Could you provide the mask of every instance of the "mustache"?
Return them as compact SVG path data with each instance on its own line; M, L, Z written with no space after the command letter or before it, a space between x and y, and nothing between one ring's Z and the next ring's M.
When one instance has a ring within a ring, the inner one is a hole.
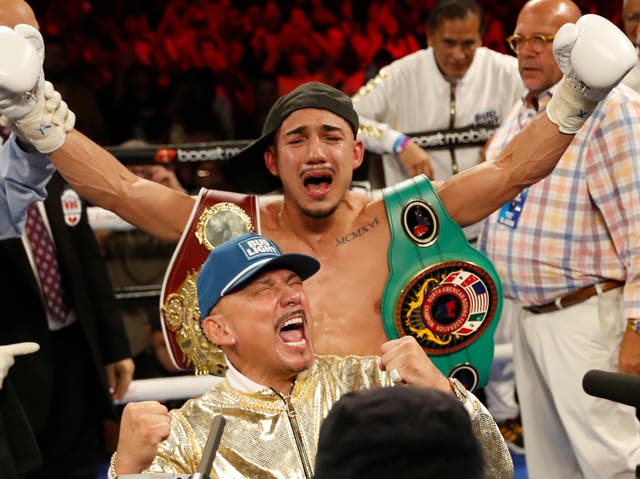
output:
M307 322L305 311L300 308L293 311L284 314L280 316L276 322L276 329L278 329L288 320L293 317L301 316L304 325L306 328Z

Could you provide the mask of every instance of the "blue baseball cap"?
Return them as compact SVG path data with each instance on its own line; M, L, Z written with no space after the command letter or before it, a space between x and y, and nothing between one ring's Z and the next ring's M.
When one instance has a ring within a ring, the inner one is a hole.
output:
M318 271L320 267L319 261L310 256L302 254L284 254L274 241L270 239L255 233L245 233L221 244L212 250L203 265L198 275L197 282L197 294L201 320L208 316L211 310L224 295L232 292L241 286L257 274L265 270L286 269L294 271L303 281Z

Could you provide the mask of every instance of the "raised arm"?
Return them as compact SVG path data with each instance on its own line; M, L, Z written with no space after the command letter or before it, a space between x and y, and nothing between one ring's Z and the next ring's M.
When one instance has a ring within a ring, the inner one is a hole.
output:
M621 30L607 20L596 15L585 15L575 24L566 24L557 33L553 45L555 59L565 75L546 109L546 115L540 115L509 143L500 156L494 162L486 162L452 177L444 182L434 185L450 215L463 226L479 221L503 205L524 188L540 180L551 172L576 133L590 116L598 105L636 63L637 59L634 47Z
M35 150L48 155L55 166L80 195L95 205L110 209L130 223L160 238L178 240L189 217L195 200L186 194L150 181L142 179L131 172L107 151L76 130L67 133L73 123L73 116L67 113L66 105L50 83L45 82L42 67L44 55L44 43L38 30L28 25L18 25L13 29L0 26L0 112L3 116L2 123L16 133L24 143L32 145ZM25 158L18 157L11 160L24 162L24 169L32 167Z
M153 235L163 239L176 240L180 238L195 202L193 198L187 194L157 183L139 177L125 167L107 151L76 130L68 134L62 147L48 155L53 164L80 195L95 205L111 210L128 222Z
M451 217L462 226L467 226L481 220L513 198L526 187L542 179L551 172L566 149L573 139L574 135L560 133L557 126L550 121L546 115L541 115L536 118L508 144L496 160L482 163L451 177L443 182L434 182L434 187Z

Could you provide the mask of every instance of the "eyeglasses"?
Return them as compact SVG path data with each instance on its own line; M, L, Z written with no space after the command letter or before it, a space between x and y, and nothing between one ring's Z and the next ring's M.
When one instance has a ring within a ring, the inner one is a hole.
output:
M638 23L640 20L640 12L631 12L625 15L624 16L624 21L630 23Z
M524 37L518 34L510 35L506 40L512 50L516 53L522 48L525 44L530 42L532 50L537 53L542 52L545 47L548 43L553 41L554 37L553 35L536 34L529 38Z

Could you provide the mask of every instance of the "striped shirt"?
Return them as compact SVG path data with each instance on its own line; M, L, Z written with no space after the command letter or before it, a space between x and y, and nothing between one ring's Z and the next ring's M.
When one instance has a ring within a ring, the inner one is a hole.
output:
M525 305L544 304L575 290L607 279L625 281L624 304L626 317L640 317L640 94L619 85L596 110L575 137L551 174L528 189L517 224L513 227L498 223L499 211L492 214L485 222L478 246L491 258L502 280L505 296L519 301ZM518 105L496 133L486 157L492 159L522 127L522 105Z

